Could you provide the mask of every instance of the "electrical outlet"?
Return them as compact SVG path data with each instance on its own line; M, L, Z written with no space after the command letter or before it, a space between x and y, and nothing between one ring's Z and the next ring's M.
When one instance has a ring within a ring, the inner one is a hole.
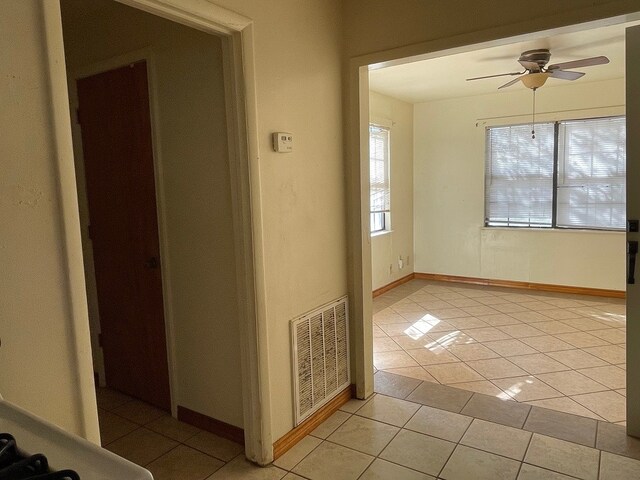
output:
M400 254L398 261L398 266L399 270L402 270L404 267L404 262L402 257Z

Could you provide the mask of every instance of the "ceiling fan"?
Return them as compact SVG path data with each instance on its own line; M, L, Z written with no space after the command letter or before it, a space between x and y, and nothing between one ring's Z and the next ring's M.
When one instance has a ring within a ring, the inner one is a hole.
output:
M468 81L505 76L518 76L518 77L500 86L499 89L511 86L520 81L528 88L535 90L545 84L546 80L550 77L565 80L576 80L586 74L569 70L568 69L606 64L610 62L606 56L600 56L565 62L554 64L547 66L551 56L549 49L536 49L523 52L517 60L525 70L520 72L513 72L470 78L466 80Z

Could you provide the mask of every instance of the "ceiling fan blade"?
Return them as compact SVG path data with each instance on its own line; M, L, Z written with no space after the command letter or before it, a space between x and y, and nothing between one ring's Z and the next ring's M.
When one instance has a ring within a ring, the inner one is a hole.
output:
M540 71L540 66L537 62L533 61L522 60L518 60L518 61L526 70L535 72Z
M609 63L609 59L605 56L597 56L599 57L594 57L578 60L566 62L550 65L547 67L547 71L556 70L562 70L582 67L600 65Z
M547 72L551 78L556 78L566 80L575 80L585 75L585 73L579 72L562 70L554 69L554 70Z
M497 77L504 76L508 76L521 75L526 72L511 72L509 73L505 73L492 75L476 77L465 79L468 81Z
M516 83L521 80L522 76L519 77L504 84L497 88L500 89L505 88L515 84Z

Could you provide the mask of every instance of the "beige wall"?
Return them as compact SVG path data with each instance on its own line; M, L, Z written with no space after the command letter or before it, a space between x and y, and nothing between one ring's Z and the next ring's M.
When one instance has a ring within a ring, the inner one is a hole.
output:
M74 1L63 1L63 17L68 71L86 73L97 63L113 63L114 58L145 48L141 56L148 59L152 108L155 120L157 190L163 258L163 278L165 286L165 316L174 338L173 358L175 378L173 394L174 403L237 426L243 425L235 262L223 79L221 42L218 37L193 30L108 0L91 0L74 7ZM82 155L79 126L75 126L77 168L82 178ZM88 224L84 179L80 178L83 228ZM99 327L98 311L92 308L94 341ZM84 235L86 258L91 259L90 242ZM91 265L86 274L91 288L94 281ZM114 67L130 61L116 58ZM95 297L90 294L90 305L95 308Z
M369 98L370 121L390 128L391 231L380 234L376 234L371 237L372 278L372 286L374 290L388 284L413 272L413 105L372 91ZM400 268L398 260L401 255L404 267Z
M485 126L530 122L531 91L515 87L511 90L487 95L415 104L415 161L414 166L415 212L415 271L421 272L621 290L625 289L625 234L620 232L547 231L484 227L484 186ZM603 82L578 82L564 86L547 85L537 92L537 121L543 121L623 114L625 101L623 79Z
M50 88L51 70L62 64L63 57L60 49L47 53L43 20L45 9L40 1L9 0L0 2L0 49L2 57L0 64L0 224L0 395L72 432L97 440L97 416L92 381L86 307L83 290L73 292L71 287L77 273L71 268L69 259L77 256L77 252L66 251L67 246L80 246L75 195L69 197L63 190L67 172L73 169L72 158L64 142L56 144L54 132L65 127L58 120ZM62 39L50 31L49 46L57 45Z

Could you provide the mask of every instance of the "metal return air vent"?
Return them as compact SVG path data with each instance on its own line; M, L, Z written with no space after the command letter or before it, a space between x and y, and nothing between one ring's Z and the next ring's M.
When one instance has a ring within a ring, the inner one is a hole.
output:
M348 312L347 297L343 298L323 306L304 316L291 322L295 411L295 422L296 426L329 401L350 384L349 348L348 333Z

